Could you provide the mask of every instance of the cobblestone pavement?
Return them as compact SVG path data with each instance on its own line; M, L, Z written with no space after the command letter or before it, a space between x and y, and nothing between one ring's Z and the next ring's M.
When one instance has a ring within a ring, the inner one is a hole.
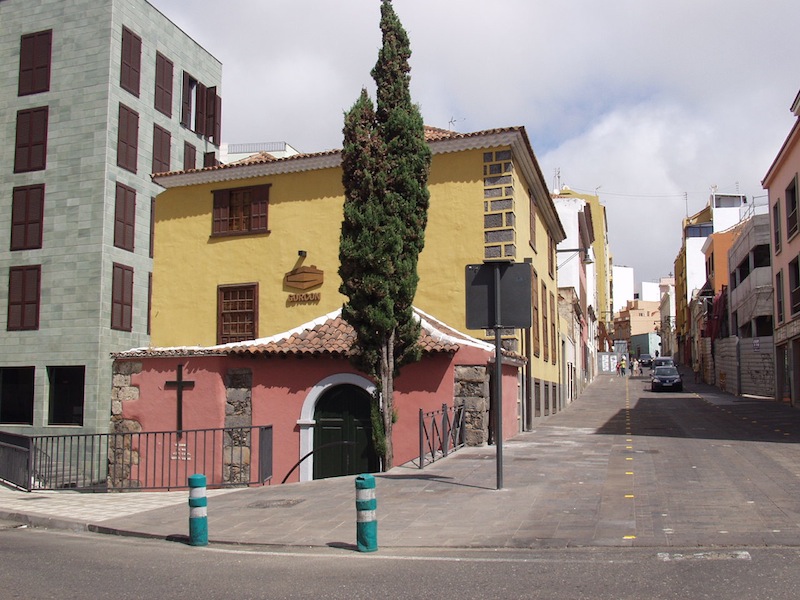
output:
M398 467L377 477L379 547L522 548L598 546L701 547L747 545L800 546L800 410L763 399L734 397L708 385L687 383L685 393L650 393L647 379L602 375L566 410L537 422L534 431L522 433L504 444L503 489L498 490L495 447L465 448L421 470L412 465ZM303 483L209 492L208 522L210 543L353 548L356 539L354 476ZM0 518L40 526L179 539L188 536L187 491L110 494L82 494L74 492L22 492L0 487Z

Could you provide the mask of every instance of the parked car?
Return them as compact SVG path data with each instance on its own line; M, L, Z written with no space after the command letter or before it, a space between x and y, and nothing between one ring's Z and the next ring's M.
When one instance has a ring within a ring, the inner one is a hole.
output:
M657 357L652 360L651 366L651 370L654 371L657 367L664 366L671 366L676 367L674 360L670 357Z
M640 366L643 367L650 367L652 363L653 359L651 355L646 353L645 354L641 354L639 358Z
M682 391L682 380L680 374L675 366L659 366L654 369L651 379L651 391L667 390Z

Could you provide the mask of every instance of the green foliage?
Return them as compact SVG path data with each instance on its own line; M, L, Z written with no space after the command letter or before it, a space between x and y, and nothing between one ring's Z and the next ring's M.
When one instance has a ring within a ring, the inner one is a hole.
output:
M343 318L354 327L356 339L354 362L361 371L373 376L383 394L383 428L390 437L393 411L391 383L402 365L419 360L419 324L414 318L412 305L418 282L417 270L419 254L423 248L429 198L427 184L431 155L425 139L423 121L418 107L412 103L410 93L409 40L389 0L383 0L381 7L382 48L372 74L377 86L377 106L373 105L365 89L345 116L342 158L343 182L345 192L344 219L340 241L340 292L349 298L343 309Z

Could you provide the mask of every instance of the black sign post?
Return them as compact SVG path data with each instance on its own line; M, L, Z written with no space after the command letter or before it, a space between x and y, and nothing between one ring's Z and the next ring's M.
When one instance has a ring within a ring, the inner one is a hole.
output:
M466 265L466 325L468 329L495 329L495 376L494 435L496 450L496 467L497 489L503 489L502 381L502 328L527 328L531 326L531 266L525 263L491 262L478 265Z

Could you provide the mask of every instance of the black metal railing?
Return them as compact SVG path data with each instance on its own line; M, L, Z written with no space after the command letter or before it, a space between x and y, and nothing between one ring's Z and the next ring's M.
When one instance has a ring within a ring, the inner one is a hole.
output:
M464 446L464 406L450 407L443 403L441 410L426 412L419 410L419 465L420 469L438 459L446 456L450 453Z
M24 436L0 433L0 479L26 490L74 489L88 491L109 491L179 489L188 487L188 476L197 472L206 475L208 487L215 487L262 484L272 477L272 426L205 429L163 432L135 432L49 436Z

